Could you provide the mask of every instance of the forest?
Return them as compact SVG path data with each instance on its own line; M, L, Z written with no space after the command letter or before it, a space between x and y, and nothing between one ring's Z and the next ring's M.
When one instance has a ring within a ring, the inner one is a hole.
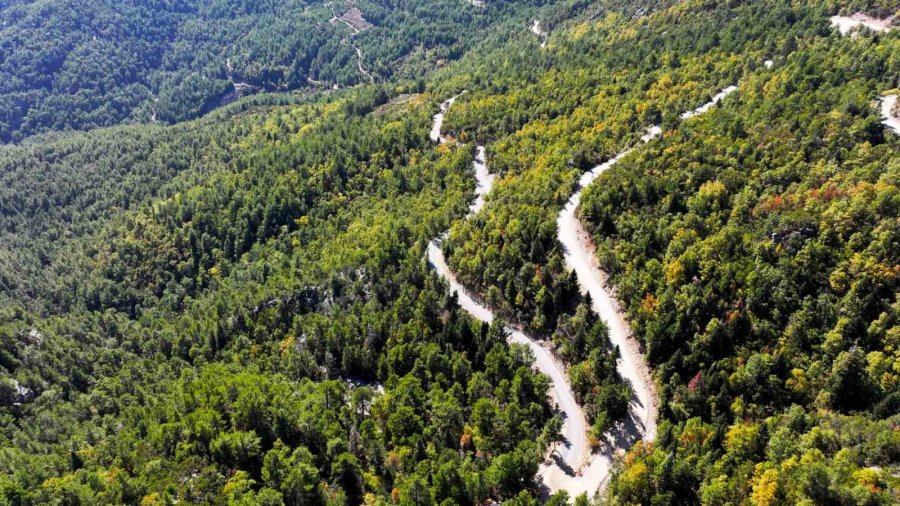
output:
M348 1L292 0L286 2L229 0L172 2L152 0L53 0L49 1L13 0L0 5L0 142L18 142L32 135L46 132L90 129L126 123L172 123L195 118L236 97L253 92L295 90L300 93L369 82L363 68L377 80L387 80L396 75L417 79L435 67L459 57L488 31L494 31L540 2L536 0L493 0L483 9L451 0L405 1L373 0ZM357 9L369 24L362 31L337 20L351 9Z
M896 424L900 406L897 304L900 259L898 245L900 137L882 128L871 95L895 85L900 65L894 44L871 38L831 44L816 41L775 71L746 79L733 102L706 117L687 123L659 142L639 151L619 169L589 189L581 210L593 233L604 269L612 273L633 324L662 378L668 424L658 447L637 452L613 492L624 502L646 503L659 489L657 480L675 479L679 484L665 492L709 504L724 504L748 497L755 502L841 504L890 499L893 478L878 471L896 464L900 448ZM682 441L670 471L663 471L666 442ZM695 467L689 463L705 453L700 439L723 449Z
M878 98L900 87L900 29L840 36L829 16L861 12L884 18L900 11L890 0L487 1L484 6L446 0L330 2L15 1L0 8L0 115L0 252L0 504L382 504L777 505L876 505L900 503L900 333L897 296L900 273L900 137L881 123ZM540 470L559 448L561 414L549 396L550 378L534 370L531 350L507 341L506 324L524 330L555 352L587 420L596 451L628 414L633 386L615 370L620 351L563 260L556 219L584 172L633 146L630 153L585 189L578 213L652 372L660 398L657 436L618 453L608 485L595 497L542 490ZM501 317L489 326L468 315L425 259L427 243L449 228L443 251L457 278ZM476 145L486 145L488 169L498 177L482 211L463 221L476 188L471 174ZM441 101L456 95L442 128L450 143L433 143L427 134ZM739 88L714 109L686 121L679 117L730 84ZM639 137L650 125L661 125L661 137L640 144ZM547 32L546 44L529 29L535 18ZM227 97L242 82L260 93Z
M672 9L682 16L676 26L663 16L634 21L614 15L576 27L567 37L549 35L548 50L512 53L522 61L501 70L477 66L471 79L445 80L469 91L449 113L446 124L459 138L488 143L488 164L502 176L480 217L457 225L451 234L450 261L461 278L507 315L557 343L562 357L572 362L573 389L583 376L564 332L574 311L571 294L560 296L572 284L556 239L555 218L582 171L633 145L644 127L659 122L667 134L626 158L588 189L580 213L598 247L598 254L653 365L663 403L659 441L634 448L611 485L608 500L617 504L871 504L896 502L896 469L898 454L896 387L897 284L896 197L897 136L880 125L876 98L897 86L896 34L835 38L827 18L836 6L758 2L720 8L709 2L690 2ZM739 83L738 105L727 99L720 112L681 124L677 116L730 83ZM592 55L583 47L598 48L593 75L579 67ZM598 385L612 381L597 374Z
M167 503L177 499L206 502L320 504L360 503L366 495L404 498L424 494L463 505L496 493L514 496L530 487L552 414L545 400L546 380L530 371L528 350L506 347L501 327L476 325L464 318L422 261L426 239L465 207L469 151L437 152L427 138L428 104L421 96L380 89L350 93L347 97L298 107L273 109L256 121L249 118L223 133L238 142L196 175L189 167L169 184L186 187L98 231L83 251L90 269L71 279L78 295L66 313L40 318L21 305L4 310L2 366L15 374L4 379L3 496L12 503ZM206 198L229 190L249 207L222 208ZM242 243L246 227L252 227L250 247ZM248 185L260 177L272 185ZM267 196L252 195L264 187Z

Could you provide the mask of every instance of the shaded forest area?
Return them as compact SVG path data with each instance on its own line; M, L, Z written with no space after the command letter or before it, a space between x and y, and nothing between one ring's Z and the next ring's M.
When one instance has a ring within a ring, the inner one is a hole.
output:
M459 57L490 29L517 16L518 10L541 2L496 0L483 10L455 0L401 1L384 0L338 1L303 0L250 2L231 0L172 2L149 0L59 0L45 1L15 0L0 7L0 142L17 142L32 135L49 131L86 130L128 122L155 122L172 123L194 118L243 94L259 91L311 90L367 83L369 79L359 71L360 63L381 81L396 75L420 78L436 67ZM329 20L352 9L358 10L371 26L358 34L344 23ZM358 63L357 47L366 61Z

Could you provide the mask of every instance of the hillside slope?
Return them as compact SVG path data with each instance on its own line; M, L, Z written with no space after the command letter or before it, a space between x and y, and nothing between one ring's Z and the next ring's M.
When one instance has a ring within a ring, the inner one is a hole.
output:
M881 97L900 88L900 30L841 32L829 22L834 15L886 17L896 9L891 1L568 0L556 2L176 2L74 3L46 0L3 4L0 49L11 97L39 97L24 109L1 107L9 138L23 141L0 151L0 504L486 504L540 504L895 504L900 501L900 347L897 321L900 139L881 116ZM165 85L196 78L204 83L195 98L232 79L269 90L206 113L174 106L173 124L93 126L150 120ZM683 116L735 82L738 88L702 114ZM310 72L315 82L298 94L287 78ZM103 84L82 93L52 83L65 74L67 83ZM457 97L442 119L434 142L434 117L447 97ZM105 117L126 87L136 100ZM74 67L56 65L84 45L85 57ZM586 228L576 253L567 222ZM106 120L66 124L89 109ZM145 56L132 69L116 49ZM315 24L338 41L306 37ZM151 8L142 27L124 21ZM88 51L95 43L109 50L109 59ZM437 274L429 263L440 256L447 262ZM306 48L321 55L320 65L308 62ZM622 349L626 327L637 345ZM601 497L573 496L600 488ZM88 105L63 105L74 96Z
M128 122L175 122L194 118L238 97L260 91L318 90L388 79L396 75L419 78L437 66L457 58L477 40L522 16L540 1L523 0L495 0L483 9L451 0L404 2L381 0L340 1L292 0L285 2L204 1L162 2L147 0L112 1L108 0L16 0L0 5L0 142L18 141L44 131L84 130Z

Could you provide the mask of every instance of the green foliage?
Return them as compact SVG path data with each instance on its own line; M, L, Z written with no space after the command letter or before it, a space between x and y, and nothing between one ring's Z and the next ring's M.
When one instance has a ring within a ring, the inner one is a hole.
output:
M900 347L897 319L898 138L882 128L873 102L900 74L896 33L840 38L828 26L828 16L840 11L890 12L890 2L564 1L535 10L539 2L489 2L485 9L457 1L355 3L372 27L353 35L343 22L327 22L351 6L341 2L13 2L0 9L0 139L18 141L35 133L143 121L177 122L209 112L240 82L267 91L364 83L355 53L380 84L305 96L265 93L178 125L125 125L83 133L45 133L0 152L0 504L472 504L494 499L527 506L539 503L534 476L547 448L559 443L561 421L547 405L548 379L533 372L528 348L507 345L502 322L481 326L466 316L424 260L426 242L451 227L446 251L453 270L505 318L554 343L597 440L625 415L632 392L617 374L606 330L564 266L554 221L583 171L635 143L646 125L663 124L663 138L637 148L587 189L579 212L655 369L662 402L657 442L637 445L622 458L608 490L612 504L891 504L898 500ZM501 176L483 211L465 222L475 144L487 144L489 168ZM426 135L438 101L466 88L447 116L444 131L466 144L432 144ZM678 115L735 81L740 91L704 116L682 122ZM550 34L546 49L527 28L536 11ZM590 503L560 492L548 504Z
M375 0L358 2L307 0L280 2L207 1L165 2L146 0L115 1L107 0L55 0L44 2L13 0L0 9L0 142L18 141L36 133L49 131L84 130L134 121L171 123L191 119L248 92L340 87L368 82L359 65L381 80L397 76L420 78L423 73L461 54L490 28L514 18L518 24L526 22L520 9L540 2L496 0L483 9L449 0L406 2ZM370 25L358 34L335 17L357 7Z
M438 75L457 87L469 89L448 113L444 129L463 141L491 142L487 147L489 168L502 175L481 214L453 226L447 248L449 262L461 281L479 292L504 316L525 325L534 334L554 339L568 363L574 387L598 433L623 416L629 392L614 372L615 351L595 344L605 340L602 329L581 323L590 307L581 303L574 275L565 270L555 225L557 214L574 190L581 172L634 144L647 126L660 122L667 127L677 124L680 112L693 108L770 56L782 53L782 41L820 32L819 23L827 23L823 12L803 5L793 9L780 2L759 2L735 6L689 2L634 20L635 5L611 6L589 19L577 18L566 24L559 38L550 37L548 48L523 52L519 41L491 49L488 54L468 56ZM472 70L455 74L456 67ZM495 61L509 62L497 69ZM593 346L583 347L588 338Z
M611 388L611 356L583 343L603 333L592 329L563 267L554 223L580 172L633 144L644 127L661 122L665 135L621 161L585 192L580 215L592 234L601 264L608 272L662 383L662 417L680 430L693 419L718 427L736 427L730 448L724 430L711 432L689 456L672 437L636 450L613 485L613 499L624 504L733 504L773 497L793 501L864 503L888 500L894 460L874 464L858 456L859 481L838 480L825 492L811 486L845 469L826 459L819 477L781 484L765 466L766 429L749 435L748 430L796 405L818 420L828 419L834 410L864 419L896 419L896 256L894 247L897 140L880 125L873 100L897 84L896 35L868 35L854 39L836 37L827 20L837 9L883 12L885 6L772 2L686 2L636 20L612 11L589 21L574 21L550 36L547 49L525 52L502 46L485 55L469 55L458 64L473 69L470 74L442 72L453 86L470 90L450 109L445 128L460 140L488 143L488 165L502 175L482 214L453 228L447 251L456 274L509 317L554 340L598 436L622 411L626 392ZM707 100L714 91L739 80L742 89L719 110L682 124L677 115ZM859 427L848 430L848 439L865 437ZM770 72L761 63L769 58L776 64ZM790 451L782 437L778 454Z
M585 192L581 213L597 243L600 262L611 273L631 320L663 382L663 417L673 422L658 446L636 450L611 491L617 503L792 504L888 504L896 501L891 470L899 447L887 427L897 424L895 372L897 324L896 227L898 138L879 125L878 112L870 104L883 90L890 89L899 68L896 36L847 38L828 36L808 38L780 67L745 78L738 93L721 108L685 123L623 160ZM863 440L879 441L863 449Z
M72 274L69 310L43 317L17 306L3 312L2 368L5 390L2 424L4 498L34 504L66 500L96 503L148 503L186 500L248 504L358 504L367 496L389 500L395 488L400 496L466 503L529 489L543 450L535 444L551 414L545 400L549 381L530 371L531 357L525 350L503 346L502 326L483 329L467 320L423 260L425 243L464 211L471 191L471 149L435 147L427 138L431 102L392 88L372 88L300 106L273 108L218 124L202 122L197 145L180 172L158 183L158 197L149 196L115 220L99 221L68 241L68 251L80 251L88 268ZM15 402L15 385L32 390L26 402ZM49 212L42 219L65 230L68 225ZM53 167L70 170L71 158L63 155ZM85 199L59 212L97 205ZM178 131L162 134L179 143Z

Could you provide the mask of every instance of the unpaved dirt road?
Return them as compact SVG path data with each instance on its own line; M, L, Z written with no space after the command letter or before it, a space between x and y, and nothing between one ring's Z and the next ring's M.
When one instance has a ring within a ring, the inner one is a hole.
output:
M608 481L616 452L628 450L639 438L650 442L656 435L656 415L658 399L649 367L637 342L631 335L630 328L607 282L607 275L600 269L590 237L577 218L576 213L580 202L583 189L588 186L602 173L632 152L634 148L629 148L583 175L579 181L579 188L570 199L558 217L558 238L563 247L564 259L568 268L575 270L582 293L590 294L594 311L607 323L611 343L620 349L621 357L617 365L618 373L631 384L634 394L627 419L606 435L604 447L587 464L581 477L558 477L560 486L574 493L585 491L590 495L604 488ZM710 101L694 110L682 114L682 118L688 119L707 111L727 96L737 90L737 86L729 86L713 97ZM644 144L661 135L661 127L654 126L647 129L641 140Z
M508 342L526 345L535 356L535 367L552 381L551 395L564 416L562 432L565 442L555 451L553 461L542 465L539 472L545 487L545 495L564 489L575 493L569 476L585 462L590 454L587 438L587 423L583 412L572 392L564 366L542 345L519 330L508 327ZM460 284L447 264L440 243L447 237L445 233L429 243L427 253L429 261L439 275L447 281L451 291L457 294L460 306L477 320L489 323L494 321L494 312L486 305L481 302ZM495 177L487 170L484 146L478 146L473 166L476 179L476 199L471 205L467 219L479 212L484 204L484 197L491 189ZM431 139L445 144L448 140L440 134L444 115L457 97L453 97L441 104L441 111L434 116Z
M852 31L856 26L863 26L877 32L885 32L890 31L893 27L891 18L883 19L878 19L861 13L857 13L851 16L834 16L830 18L831 25L837 27L841 35L846 35Z
M535 19L530 29L536 35L541 39L540 47L542 48L546 47L548 35L546 31L542 29L541 25L539 20Z
M614 465L616 454L626 451L638 440L654 440L656 433L656 411L658 400L648 366L611 291L607 288L606 277L598 265L590 238L576 217L582 191L602 173L635 149L631 148L582 175L578 189L558 217L559 239L563 246L566 264L577 273L581 291L591 294L594 310L609 325L611 342L620 349L622 357L618 364L618 372L631 383L634 393L628 418L605 435L605 441L598 452L592 453L587 436L588 426L582 409L575 399L564 367L545 346L515 328L508 328L508 341L526 345L535 356L535 367L552 381L551 394L563 415L563 442L540 467L538 474L542 482L544 497L564 489L573 498L582 493L592 496L606 487ZM493 311L459 282L447 264L441 246L447 232L429 243L427 253L429 262L457 295L460 306L477 320L490 323L495 319ZM484 147L479 146L473 165L477 183L476 196L466 220L480 211L484 204L484 197L491 189L493 178L486 168ZM441 135L443 116L457 97L453 97L441 104L441 111L435 115L431 135L432 141L444 143L448 140ZM681 116L686 119L707 111L729 94L737 90L736 86L730 86L696 109ZM661 135L662 131L658 125L647 129L640 141L647 142Z
M442 127L444 119L444 115L446 112L459 96L458 94L441 103L440 110L433 118L433 125L429 135L431 140L435 142L445 143L447 139L441 135Z
M883 119L882 123L896 133L900 135L900 117L894 114L895 107L898 100L898 94L889 94L881 97L880 104L881 115Z
M375 79L363 65L362 62L363 58L361 50L357 47L353 46L357 55L357 60L358 68L359 72L368 78L370 82L374 83Z

